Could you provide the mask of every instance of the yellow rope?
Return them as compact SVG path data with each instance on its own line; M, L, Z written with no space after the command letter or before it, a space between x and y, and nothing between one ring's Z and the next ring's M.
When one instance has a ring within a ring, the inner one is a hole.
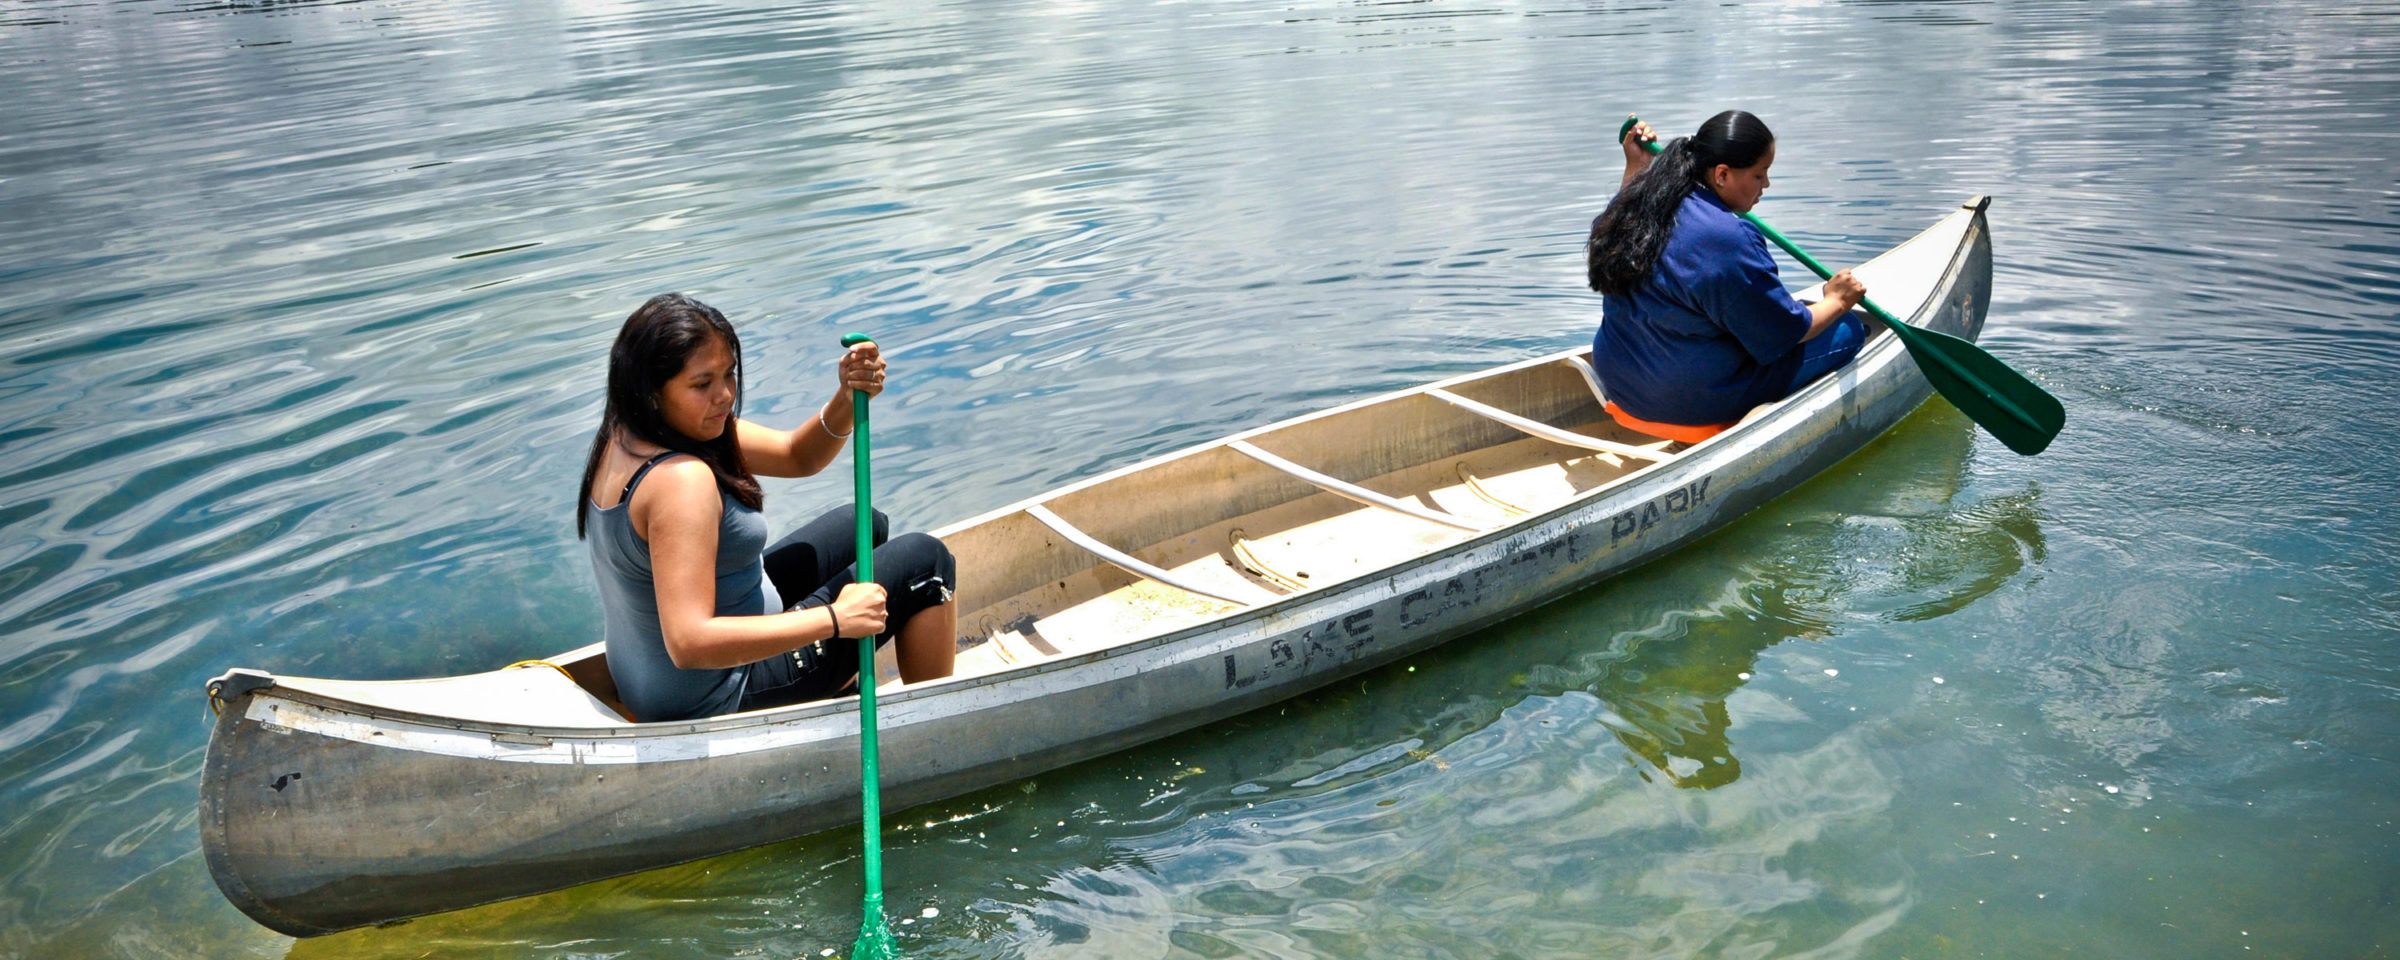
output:
M562 666L543 659L531 659L518 661L509 665L503 669L513 669L521 667L538 666L548 667L557 671L572 682L576 682L574 676Z

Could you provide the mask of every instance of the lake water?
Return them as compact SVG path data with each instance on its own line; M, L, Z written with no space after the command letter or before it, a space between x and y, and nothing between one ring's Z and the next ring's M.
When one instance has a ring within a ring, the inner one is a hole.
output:
M797 423L830 393L835 337L862 328L886 342L899 382L878 412L880 503L921 529L1116 466L1347 399L1588 342L1599 304L1581 285L1580 239L1620 169L1609 138L1629 110L1677 132L1728 106L1760 113L1782 139L1763 215L1828 262L1852 264L1987 192L1998 253L1986 345L2064 400L2070 427L2042 457L2015 457L1937 399L1858 456L1703 543L1518 620L1269 710L1040 777L890 816L886 887L901 943L918 957L2350 957L2400 954L2400 135L2400 7L2335 2L1143 3L893 0L761 8L571 0L474 3L21 0L0 17L0 591L0 957L816 957L856 932L858 839L848 830L404 925L295 942L250 923L218 895L197 852L195 793L209 723L201 682L230 667L377 679L483 670L596 638L595 594L569 511L614 328L647 295L682 289L722 307L744 331L754 419ZM769 486L768 518L781 528L847 497L834 477Z

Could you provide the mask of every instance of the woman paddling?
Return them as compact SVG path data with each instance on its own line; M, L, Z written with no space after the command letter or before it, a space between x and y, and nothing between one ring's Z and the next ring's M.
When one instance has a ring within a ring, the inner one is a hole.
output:
M1755 115L1728 110L1709 119L1693 136L1674 139L1654 158L1642 145L1657 138L1646 123L1638 123L1622 143L1627 163L1620 191L1594 223L1586 248L1590 287L1604 294L1603 321L1594 339L1593 361L1614 417L1632 430L1693 443L1733 425L1755 406L1779 400L1856 356L1865 339L1863 321L1849 312L1865 295L1864 285L1845 269L1824 283L1825 298L1812 305L1799 302L1784 289L1762 234L1737 216L1751 210L1767 187L1776 149L1772 133Z
M579 488L577 528L588 543L602 598L608 666L623 703L639 722L687 719L819 699L853 689L860 670L858 644L839 640L878 634L880 644L897 637L901 677L914 683L950 675L955 650L954 561L939 540L913 533L887 541L888 520L876 513L874 582L852 583L855 546L851 506L837 507L768 547L757 476L813 476L838 457L852 424L851 389L880 394L886 367L873 343L856 345L839 361L839 389L814 418L787 432L739 419L742 379L738 337L721 312L677 293L649 300L626 320L610 353L605 412Z

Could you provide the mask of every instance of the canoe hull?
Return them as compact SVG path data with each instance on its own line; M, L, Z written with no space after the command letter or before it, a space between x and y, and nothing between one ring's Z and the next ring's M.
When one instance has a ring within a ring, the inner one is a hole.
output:
M280 933L308 936L512 898L795 837L857 821L857 717L854 699L688 723L561 729L482 724L359 706L265 683L228 692L212 733L200 795L202 845L211 874L237 908ZM1763 417L1606 491L1399 565L1183 630L1009 671L879 695L883 805L890 811L942 799L1115 751L1280 701L1519 614L1702 537L1855 452L1918 406L1932 390L1891 337L1878 337L1854 364ZM1972 340L1980 332L1990 287L1991 245L1979 205L1916 323Z

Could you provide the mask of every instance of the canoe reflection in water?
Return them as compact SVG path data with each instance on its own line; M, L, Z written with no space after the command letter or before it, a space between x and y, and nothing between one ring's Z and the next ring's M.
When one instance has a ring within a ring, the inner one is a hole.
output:
M2036 488L1960 502L1975 437L1970 421L1945 405L1929 404L1860 455L1875 467L1855 472L1831 471L1787 503L1789 515L1743 523L1683 561L1707 563L1706 556L1743 556L1716 601L1694 609L1667 610L1651 628L1612 638L1611 649L1626 651L1585 688L1607 706L1601 718L1644 779L1697 790L1733 784L1742 774L1727 700L1759 672L1763 653L1786 640L1823 640L1845 632L1844 621L1923 622L1960 612L2036 568L2046 555ZM1597 592L1641 590L1636 578L1605 586Z
M1707 789L1733 783L1742 771L1728 738L1729 720L1726 699L1749 676L1759 653L1766 648L1756 624L1738 624L1739 629L1696 629L1677 643L1646 644L1641 654L1604 680L1594 692L1612 707L1601 719L1618 741L1650 767L1639 774L1650 781L1654 772L1676 787Z

